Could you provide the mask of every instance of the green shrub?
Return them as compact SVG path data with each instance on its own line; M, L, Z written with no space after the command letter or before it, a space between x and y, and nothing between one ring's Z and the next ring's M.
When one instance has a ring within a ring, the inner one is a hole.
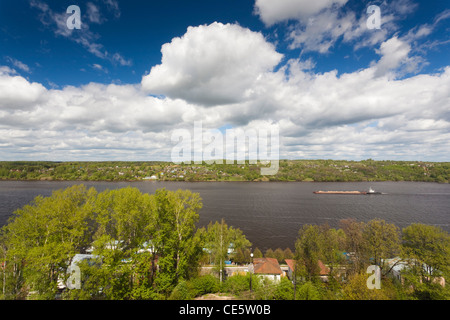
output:
M246 275L245 276L241 275L236 275L227 278L223 285L223 290L232 294L237 295L241 293L242 292L250 290L250 277Z
M182 279L174 289L169 297L169 300L188 300L192 299L192 294L189 283L186 281Z
M191 280L191 286L192 294L194 297L201 296L205 294L218 292L220 288L219 280L214 276L212 275L205 275Z
M274 294L274 299L279 300L292 300L293 298L293 285L291 281L287 278L283 277L276 287Z

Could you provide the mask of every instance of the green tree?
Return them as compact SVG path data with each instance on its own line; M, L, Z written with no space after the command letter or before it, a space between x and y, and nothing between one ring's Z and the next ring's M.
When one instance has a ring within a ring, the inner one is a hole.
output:
M281 263L285 260L283 259L285 259L284 252L281 248L277 248L274 252L274 256L280 264Z
M152 243L156 227L156 205L154 197L147 194L142 194L138 189L130 187L111 191L107 190L97 196L95 208L96 216L95 232L93 238L94 254L102 257L102 265L100 271L91 270L92 287L87 287L91 294L101 291L107 299L133 299L138 291L142 294L152 286L155 276L156 265L155 261L156 251L148 252L149 243ZM142 249L142 254L137 253ZM96 282L97 288L93 287Z
M89 244L89 234L93 213L93 205L97 192L92 188L88 190L83 186L74 186L65 190L60 190L53 192L52 196L46 198L39 196L30 204L16 211L8 224L2 230L3 247L6 251L6 268L4 276L6 280L5 295L10 298L17 298L26 296L29 292L33 292L33 299L53 299L57 289L58 280L65 278L67 268L73 255L85 249Z
M198 277L191 280L191 285L192 295L195 297L205 295L205 294L218 292L220 290L220 286L219 281L214 275L209 274L202 276Z
M330 268L330 274L334 275L337 268L343 263L345 258L342 253L344 248L345 240L345 232L341 229L337 229L331 228L327 225L320 226L321 235L320 240L321 254L321 258L324 263Z
M220 223L216 221L214 224L210 223L204 231L204 247L207 253L210 257L210 261L214 263L216 271L223 275L225 265L225 261L236 258L237 256L237 262L243 262L248 260L249 250L251 243L246 238L240 229L237 229L227 225L223 218Z
M420 299L449 299L450 297L448 288L443 287L440 283L442 278L448 280L450 272L450 235L438 227L421 224L413 224L403 229L402 236L402 250L403 258L408 262L409 268L403 275L409 285L413 285L413 295Z
M197 275L198 269L198 261L202 253L202 246L201 239L196 233L195 225L198 221L199 217L198 212L202 206L201 200L199 195L188 190L179 190L174 192L161 189L156 191L155 195L156 205L156 229L153 243L160 258L158 260L159 271L157 281L158 290L168 295L176 285L180 279L189 279L192 275Z
M283 253L284 253L284 260L288 259L292 259L294 258L294 254L290 248L286 248Z
M396 299L396 291L391 282L387 279L383 280L381 285L381 289L368 289L367 282L369 275L365 273L357 273L349 276L348 282L343 286L343 300L392 300Z
M263 254L259 248L256 248L253 253L253 258L262 258L263 256Z
M250 291L250 278L252 275L252 283L255 284L257 283L257 279L256 276L249 274L245 275L235 275L227 278L224 282L222 287L224 292L226 292L230 293L234 295L238 295L246 291Z
M282 277L280 282L277 284L273 297L277 300L292 300L293 298L293 285L291 281L286 277Z
M2 265L2 294L5 299L16 299L28 297L35 299L54 299L59 284L64 283L68 278L67 270L74 256L79 253L86 253L88 248L93 248L93 255L99 257L94 264L82 262L78 266L82 272L81 289L67 290L62 297L68 299L160 299L170 295L181 279L188 281L191 277L197 275L199 258L202 252L202 234L197 232L195 224L198 220L198 210L202 207L199 196L188 191L173 192L159 189L154 195L142 194L137 188L128 188L98 193L93 188L89 189L81 185L54 192L51 197L37 197L32 203L18 210L7 226L2 228L0 236L1 247L0 254Z
M118 249L126 255L130 254L137 248L147 243L152 239L156 229L156 202L153 196L147 194L143 194L136 188L127 187L125 188L111 191L107 190L99 194L96 201L96 231L94 237L94 246L100 250L106 246L110 247L114 243Z
M275 258L275 256L274 251L270 248L268 248L265 252L264 257L267 258Z
M239 248L238 248L234 251L236 252L233 256L233 261L238 264L246 264L250 263L251 258L250 255L250 249L246 248L245 249Z
M377 265L383 268L382 259L392 258L399 253L400 245L400 232L398 227L393 224L389 224L382 220L375 219L368 222L364 229L363 234L365 241L367 253L373 260L373 264Z
M296 241L295 246L296 273L300 276L307 279L309 281L318 276L320 271L318 262L321 257L321 247L320 249L321 237L319 227L315 225L305 225L299 230L299 235Z
M366 225L362 222L358 222L353 219L345 219L340 221L340 227L344 233L343 246L345 250L348 254L350 258L348 267L349 273L358 273L363 271L368 264L368 259L366 249L365 239L363 235L363 231Z
M314 284L313 282L309 281L307 281L300 286L297 292L296 297L297 300L321 300L321 296L320 291Z
M186 280L182 279L181 279L170 295L169 300L189 300L193 298L191 290L189 285L190 285Z
M268 278L262 278L256 277L257 281L252 281L253 299L258 300L271 300L275 299L275 296L276 292L279 294L281 293L279 291L277 292L278 284L272 280Z

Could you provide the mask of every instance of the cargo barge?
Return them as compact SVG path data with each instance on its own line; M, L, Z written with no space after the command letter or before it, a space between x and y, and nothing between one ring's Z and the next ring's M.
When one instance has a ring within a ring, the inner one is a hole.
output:
M381 194L381 192L377 192L370 188L369 191L315 191L312 193L319 194L330 194L349 195L364 195Z

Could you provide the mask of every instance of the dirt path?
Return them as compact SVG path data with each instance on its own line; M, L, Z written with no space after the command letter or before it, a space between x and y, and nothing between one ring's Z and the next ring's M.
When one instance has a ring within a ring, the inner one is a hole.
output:
M193 299L196 300L233 300L237 299L235 297L222 295L216 294L209 294Z

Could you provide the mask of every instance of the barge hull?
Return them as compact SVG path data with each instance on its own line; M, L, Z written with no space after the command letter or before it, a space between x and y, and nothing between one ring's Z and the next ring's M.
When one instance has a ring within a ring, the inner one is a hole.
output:
M318 194L335 194L352 195L364 195L368 194L367 192L359 191L316 191L313 193Z

